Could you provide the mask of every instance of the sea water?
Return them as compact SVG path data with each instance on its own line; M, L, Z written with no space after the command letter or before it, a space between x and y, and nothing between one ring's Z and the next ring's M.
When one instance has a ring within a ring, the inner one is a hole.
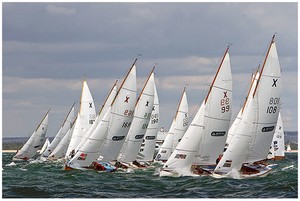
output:
M159 177L159 172L160 164L154 163L152 167L143 169L137 169L126 171L119 170L112 173L89 170L85 171L79 170L64 171L62 163L32 161L30 162L12 162L13 153L2 153L2 197L5 198L298 198L298 153L287 153L285 160L270 162L277 165L273 167L273 171L267 176L263 178L243 179L232 179L228 178L218 179L209 176L193 177L189 176L181 177Z

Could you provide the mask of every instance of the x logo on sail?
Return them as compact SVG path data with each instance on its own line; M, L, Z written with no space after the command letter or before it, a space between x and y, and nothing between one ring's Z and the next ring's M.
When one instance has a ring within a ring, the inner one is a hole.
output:
M227 98L227 91L222 93L224 93L224 98Z
M124 102L128 103L130 97L126 96L126 98Z
M92 108L92 103L89 103L89 108Z
M148 108L149 101L147 101L145 106L147 106Z
M277 87L276 85L276 81L277 83L278 79L273 79L273 83L272 87L275 87L273 86Z

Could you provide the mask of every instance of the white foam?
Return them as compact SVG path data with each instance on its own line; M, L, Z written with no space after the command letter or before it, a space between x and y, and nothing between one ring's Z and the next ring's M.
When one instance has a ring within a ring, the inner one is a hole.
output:
M11 163L4 165L9 167L12 166L16 166L16 163L15 162L11 162Z

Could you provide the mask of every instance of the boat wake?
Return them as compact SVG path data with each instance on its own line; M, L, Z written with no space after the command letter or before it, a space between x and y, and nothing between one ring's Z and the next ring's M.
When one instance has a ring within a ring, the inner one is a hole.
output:
M15 162L11 162L11 163L4 165L8 167L15 166L16 166L16 163Z
M285 170L294 168L294 165L292 165L282 168L282 170Z

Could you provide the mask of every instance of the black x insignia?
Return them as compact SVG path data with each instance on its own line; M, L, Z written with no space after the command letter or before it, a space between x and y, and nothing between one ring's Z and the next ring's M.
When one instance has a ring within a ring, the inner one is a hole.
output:
M92 108L92 103L89 103L89 108Z
M277 83L278 79L273 79L273 83L272 87L275 87L273 86L277 87L276 85L276 81Z
M222 93L224 93L224 98L227 98L227 91Z
M145 106L147 106L148 108L149 101L147 101Z

